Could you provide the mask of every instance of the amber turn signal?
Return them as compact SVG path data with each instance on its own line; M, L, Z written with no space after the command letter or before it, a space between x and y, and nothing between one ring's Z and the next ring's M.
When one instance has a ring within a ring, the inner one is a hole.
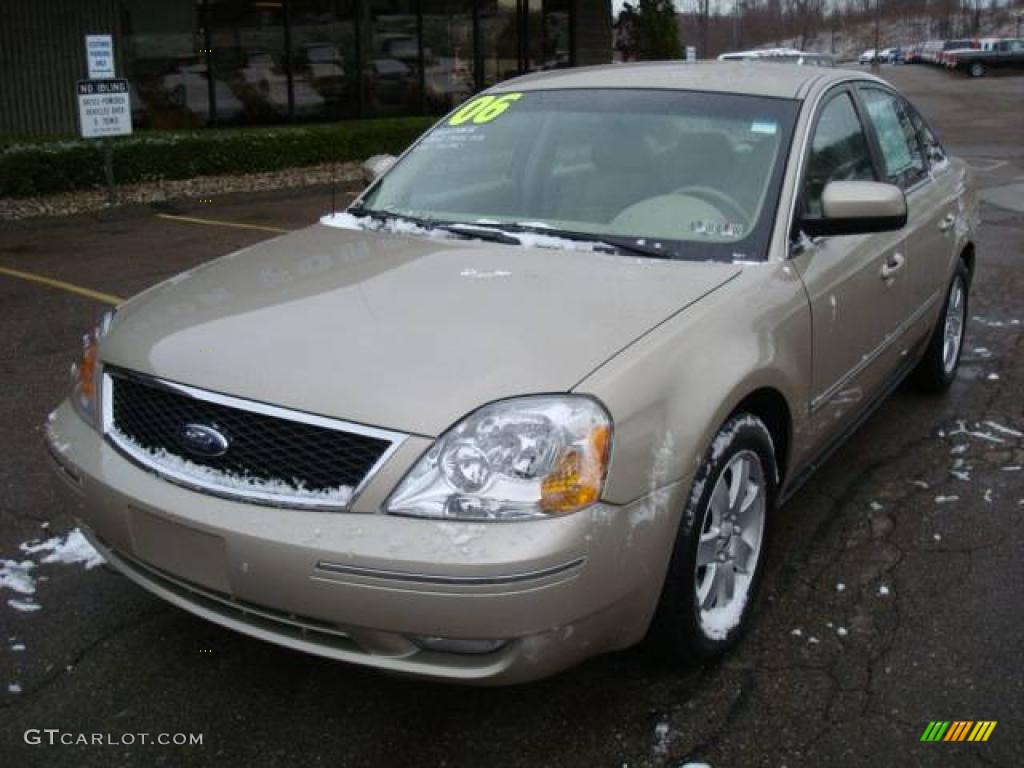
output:
M543 480L540 506L545 512L554 513L573 512L595 502L599 499L607 466L610 441L610 428L605 425L592 429L584 445L571 446L557 461L551 473Z

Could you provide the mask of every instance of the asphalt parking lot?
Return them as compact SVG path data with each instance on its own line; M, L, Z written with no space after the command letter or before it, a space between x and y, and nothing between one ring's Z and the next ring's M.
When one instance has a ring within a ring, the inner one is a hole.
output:
M1024 760L1024 559L1024 161L1024 77L961 78L920 66L882 69L915 100L951 151L968 159L986 193L965 354L959 379L946 397L924 397L905 386L890 399L779 515L762 599L751 634L722 664L686 671L667 669L642 647L592 661L548 681L510 689L467 689L399 679L302 655L232 633L164 604L103 567L39 563L34 611L19 611L8 603L20 595L0 589L0 761L7 765L205 765L226 760L247 765L418 766L679 766L694 760L716 766L1019 766ZM329 190L321 188L107 212L101 215L26 221L0 226L0 359L5 389L0 405L0 560L23 560L19 545L72 530L74 509L62 507L51 487L41 430L47 414L65 394L68 367L81 335L110 303L196 264L315 220L329 206ZM25 730L50 728L73 733L202 733L202 746L55 746L25 744ZM921 733L931 720L996 720L998 724L987 743L920 743Z

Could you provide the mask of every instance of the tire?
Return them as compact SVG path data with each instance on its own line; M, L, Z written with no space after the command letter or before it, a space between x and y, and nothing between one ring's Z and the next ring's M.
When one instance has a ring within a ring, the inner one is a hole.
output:
M720 429L696 476L681 522L651 634L663 653L676 663L690 664L706 662L721 656L734 646L745 631L763 572L771 516L779 483L773 440L763 421L746 413L734 416ZM745 476L747 480L747 495L738 492ZM752 497L751 482L759 487ZM732 597L727 597L730 582L733 586ZM744 530L733 526L739 520Z
M983 77L986 73L986 69L983 63L979 62L975 62L970 65L968 72L969 71L970 76L976 78Z
M947 291L943 309L929 342L925 353L914 372L914 380L920 389L930 392L941 392L947 390L956 377L962 351L968 313L968 297L969 277L964 261L959 261Z

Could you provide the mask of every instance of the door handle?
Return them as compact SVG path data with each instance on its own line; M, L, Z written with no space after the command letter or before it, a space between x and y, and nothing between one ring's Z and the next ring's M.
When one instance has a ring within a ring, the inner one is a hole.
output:
M880 270L880 278L886 281L892 280L896 274L905 266L905 257L897 252L893 252L888 258Z
M956 217L953 213L949 213L941 220L938 226L941 232L947 232L952 228L956 221Z

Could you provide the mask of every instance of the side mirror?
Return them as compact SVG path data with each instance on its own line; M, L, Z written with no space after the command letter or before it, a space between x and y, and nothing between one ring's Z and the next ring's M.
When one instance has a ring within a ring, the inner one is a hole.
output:
M903 190L892 184L867 181L836 181L826 184L822 198L823 218L801 220L801 229L810 237L861 234L895 231L903 228L907 221L907 204Z
M374 155L366 160L362 165L363 179L368 183L373 182L393 166L397 159L394 155Z

